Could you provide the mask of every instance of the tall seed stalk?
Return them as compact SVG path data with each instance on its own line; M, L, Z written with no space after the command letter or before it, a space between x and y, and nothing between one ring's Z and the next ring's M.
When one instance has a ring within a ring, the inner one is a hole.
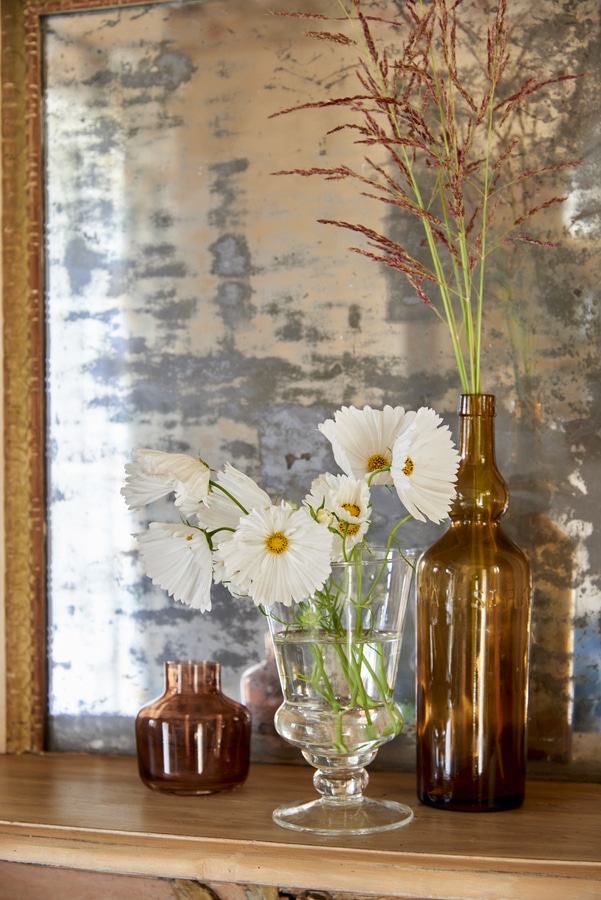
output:
M363 13L360 0L349 5L340 0L341 17L304 13L281 13L290 16L348 25L351 34L326 30L308 32L309 37L358 48L359 56L355 71L361 89L356 94L301 104L274 114L331 107L346 108L352 120L327 132L349 130L358 144L383 150L385 163L366 157L368 176L344 165L322 168L283 170L276 173L323 177L328 180L355 179L362 195L386 203L420 220L430 261L424 262L394 240L364 224L328 219L317 221L351 230L365 237L367 246L349 249L404 273L420 299L434 310L448 326L463 393L482 392L481 360L487 260L505 242L520 241L551 246L524 233L521 226L541 210L563 202L567 197L552 197L516 218L510 214L509 192L524 181L580 164L574 161L536 169L515 168L520 143L512 134L513 123L524 100L551 85L581 77L576 75L521 80L518 72L510 72L509 29L506 18L508 0L499 0L486 37L481 74L471 82L469 72L461 73L459 59L469 49L461 46L459 34L468 34L459 21L465 0L405 0L405 15L393 20ZM373 33L380 27L391 33L394 56ZM510 93L504 87L515 82L521 86Z

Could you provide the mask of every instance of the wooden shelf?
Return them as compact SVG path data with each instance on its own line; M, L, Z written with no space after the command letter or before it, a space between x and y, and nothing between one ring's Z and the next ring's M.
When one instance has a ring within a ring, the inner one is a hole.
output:
M253 766L247 783L235 791L203 797L181 797L157 794L144 787L138 778L135 759L71 754L0 756L0 860L103 872L206 881L297 887L392 897L465 898L469 900L599 898L601 894L601 784L532 782L522 809L502 813L476 814L441 812L421 806L416 799L412 774L372 772L369 795L395 798L414 807L415 819L409 826L377 835L339 839L298 834L275 826L270 816L274 807L285 801L313 796L312 771L308 766Z

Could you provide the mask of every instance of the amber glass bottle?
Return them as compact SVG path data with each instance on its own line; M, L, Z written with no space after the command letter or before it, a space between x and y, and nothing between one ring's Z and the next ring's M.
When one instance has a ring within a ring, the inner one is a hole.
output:
M460 402L460 465L449 530L420 558L417 575L417 699L416 720L418 799L434 807L467 811L501 810L520 806L524 796L526 760L526 730L531 592L530 566L525 555L503 532L498 522L508 506L508 490L496 466L494 438L495 397L487 394L462 395Z
M232 788L246 781L249 769L251 728L250 714L244 706L225 696L220 690L220 663L206 661L173 661L165 663L166 689L164 694L141 709L136 718L136 739L139 774L143 782L152 790L180 794L207 794Z

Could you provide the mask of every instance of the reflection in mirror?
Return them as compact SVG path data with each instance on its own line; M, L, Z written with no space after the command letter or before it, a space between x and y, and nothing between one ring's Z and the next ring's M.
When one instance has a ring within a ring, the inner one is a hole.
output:
M237 697L240 674L264 655L264 624L257 610L216 591L213 612L203 617L173 602L143 576L131 535L165 514L161 503L139 515L128 512L118 491L133 446L202 454L215 468L232 461L273 493L301 499L313 475L334 466L315 426L341 404L433 405L453 423L458 390L445 330L398 277L347 251L349 236L316 224L318 217L377 224L373 208L343 183L327 185L270 175L277 169L337 164L360 166L363 152L342 133L325 134L339 123L331 111L269 119L271 113L306 100L352 89L346 49L305 39L303 21L274 18L266 0L191 0L110 7L42 15L47 357L49 702L48 745L54 749L132 751L134 713L161 689L163 661L170 657L206 657L222 662L224 691ZM601 756L599 592L599 383L599 224L596 212L600 147L594 137L601 75L601 11L595 4L540 0L535 21L520 0L516 0L515 49L526 71L539 71L551 60L555 69L591 70L569 95L570 127L565 127L565 95L553 94L523 116L523 151L541 164L582 155L585 163L576 173L557 175L569 204L542 217L539 237L556 241L556 251L543 256L510 248L490 292L513 290L529 340L528 384L537 386L533 406L525 404L523 373L508 348L502 315L487 320L488 389L498 395L499 464L515 496L507 525L532 558L536 582L532 684L532 750L537 761L557 763L568 776L597 777ZM399 688L411 724L411 642L405 648ZM412 765L411 726L390 747L394 765ZM408 541L431 542L437 531L408 532ZM285 0L278 8L312 8L308 0ZM395 0L379 0L379 12L396 15ZM419 236L410 230L408 239L419 253ZM402 228L392 213L383 227Z
M356 401L362 398L338 366L329 364L330 343L347 340L346 293L360 300L362 269L337 251L340 295L328 294L319 257L331 247L318 232L316 211L269 173L297 156L301 137L297 123L267 117L295 100L311 47L292 51L292 38L301 32L266 14L268 5L228 2L169 3L46 17L44 31L47 233L49 566L49 746L53 749L132 750L131 716L161 685L164 660L176 658L213 658L222 662L224 690L237 697L241 672L263 655L265 622L253 606L216 591L213 612L202 616L171 600L143 576L131 535L152 520L164 521L166 504L131 514L119 493L132 448L142 446L201 455L216 467L232 461L278 494L289 490L300 500L314 475L333 466L316 424L330 414L341 393ZM334 82L341 79L331 54L322 52L312 68ZM320 153L320 137L306 134L306 144ZM411 698L411 671L406 667L406 694Z

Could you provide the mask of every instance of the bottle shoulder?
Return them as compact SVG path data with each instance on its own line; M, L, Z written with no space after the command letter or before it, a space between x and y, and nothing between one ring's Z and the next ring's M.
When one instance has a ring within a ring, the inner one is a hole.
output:
M438 560L442 564L455 564L459 561L490 565L494 560L511 559L516 566L529 570L529 563L526 554L505 532L499 523L494 521L479 522L472 520L452 521L445 533L422 554L418 567L418 571Z

